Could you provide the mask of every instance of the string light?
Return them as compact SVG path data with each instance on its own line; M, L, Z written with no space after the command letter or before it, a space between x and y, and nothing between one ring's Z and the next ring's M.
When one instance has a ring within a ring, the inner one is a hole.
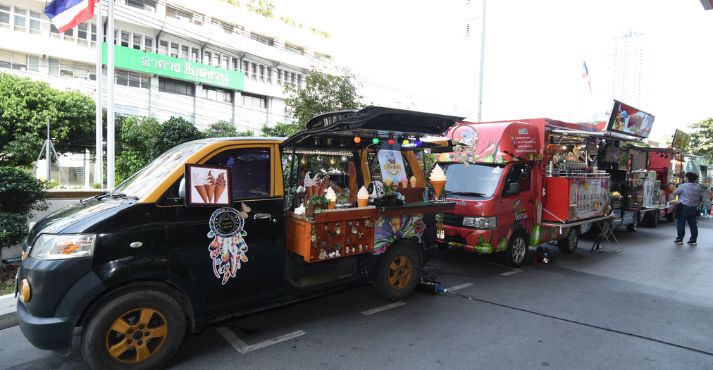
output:
M372 140L372 143L375 144L379 144L380 141L378 137L374 137Z
M416 141L416 145L417 147L421 147L422 146L422 142L420 138L417 138Z
M390 135L387 141L387 142L389 145L393 145L395 144L395 140L393 136L394 135Z
M359 144L361 141L362 140L360 136L355 136L353 140L355 142L353 143Z
M402 145L407 146L411 145L410 144L410 141L408 139L404 139L402 142Z

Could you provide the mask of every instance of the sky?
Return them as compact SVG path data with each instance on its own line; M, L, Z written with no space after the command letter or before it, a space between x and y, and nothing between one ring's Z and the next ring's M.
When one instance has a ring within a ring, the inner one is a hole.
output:
M636 107L656 116L651 138L662 142L671 137L676 127L689 131L688 124L713 116L713 10L705 12L699 0L589 0L519 0L497 1L489 0L487 4L482 120L492 120L543 117L572 121L605 120L615 98L610 92L611 76L609 54L613 40L628 30L646 34L651 51L651 78L648 105ZM482 0L472 0L470 7L462 0L274 0L276 14L285 14L330 32L337 64L351 70L361 84L365 102L419 110L466 116L470 121L477 118ZM592 84L591 94L583 75L582 64L586 59ZM466 37L466 21L474 16L470 36Z

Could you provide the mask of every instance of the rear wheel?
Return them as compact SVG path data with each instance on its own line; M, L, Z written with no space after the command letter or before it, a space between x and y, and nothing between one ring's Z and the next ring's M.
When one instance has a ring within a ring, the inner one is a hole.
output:
M414 249L404 244L392 246L382 259L377 277L373 284L374 288L378 295L390 300L398 300L403 299L410 295L414 290L421 271L420 260L418 254Z
M179 303L170 294L157 290L139 289L125 292L108 300L97 308L84 326L82 338L82 353L85 359L93 369L149 369L165 367L179 350L186 332L186 319Z
M504 264L509 265L515 267L520 267L525 260L528 250L528 243L526 238L523 233L517 233L511 237L511 239L505 252L501 253L501 258Z
M578 234L576 228L571 228L565 238L557 240L557 246L562 254L571 254L575 252L578 246Z

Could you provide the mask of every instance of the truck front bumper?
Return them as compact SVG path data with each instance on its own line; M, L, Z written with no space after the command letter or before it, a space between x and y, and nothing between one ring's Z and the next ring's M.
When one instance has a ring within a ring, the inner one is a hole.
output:
M75 325L80 317L72 316L63 318L53 317L46 318L33 316L26 308L23 304L18 301L17 310L19 326L23 334L32 345L38 348L48 350L65 351L71 347L72 339Z
M492 254L499 251L497 243L492 241L493 237L493 230L482 230L448 225L444 225L444 239L438 239L437 242L439 245L459 248L479 254Z

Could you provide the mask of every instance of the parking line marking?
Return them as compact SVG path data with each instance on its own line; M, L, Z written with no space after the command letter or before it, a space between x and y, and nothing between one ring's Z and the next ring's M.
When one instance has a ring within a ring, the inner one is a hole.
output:
M378 307L369 310L363 311L361 313L366 316L375 314L376 313L388 310L402 306L406 304L405 302L399 301L393 303Z
M238 353L245 354L254 351L276 344L293 339L306 334L304 331L300 330L270 339L254 344L248 345L241 339L232 330L224 326L222 326L215 329L229 344L235 348Z
M473 284L471 283L464 283L448 288L446 288L446 291L454 291L464 289L473 286Z
M508 276L516 274L521 272L524 270L512 270L510 271L501 273L498 275L504 276Z

